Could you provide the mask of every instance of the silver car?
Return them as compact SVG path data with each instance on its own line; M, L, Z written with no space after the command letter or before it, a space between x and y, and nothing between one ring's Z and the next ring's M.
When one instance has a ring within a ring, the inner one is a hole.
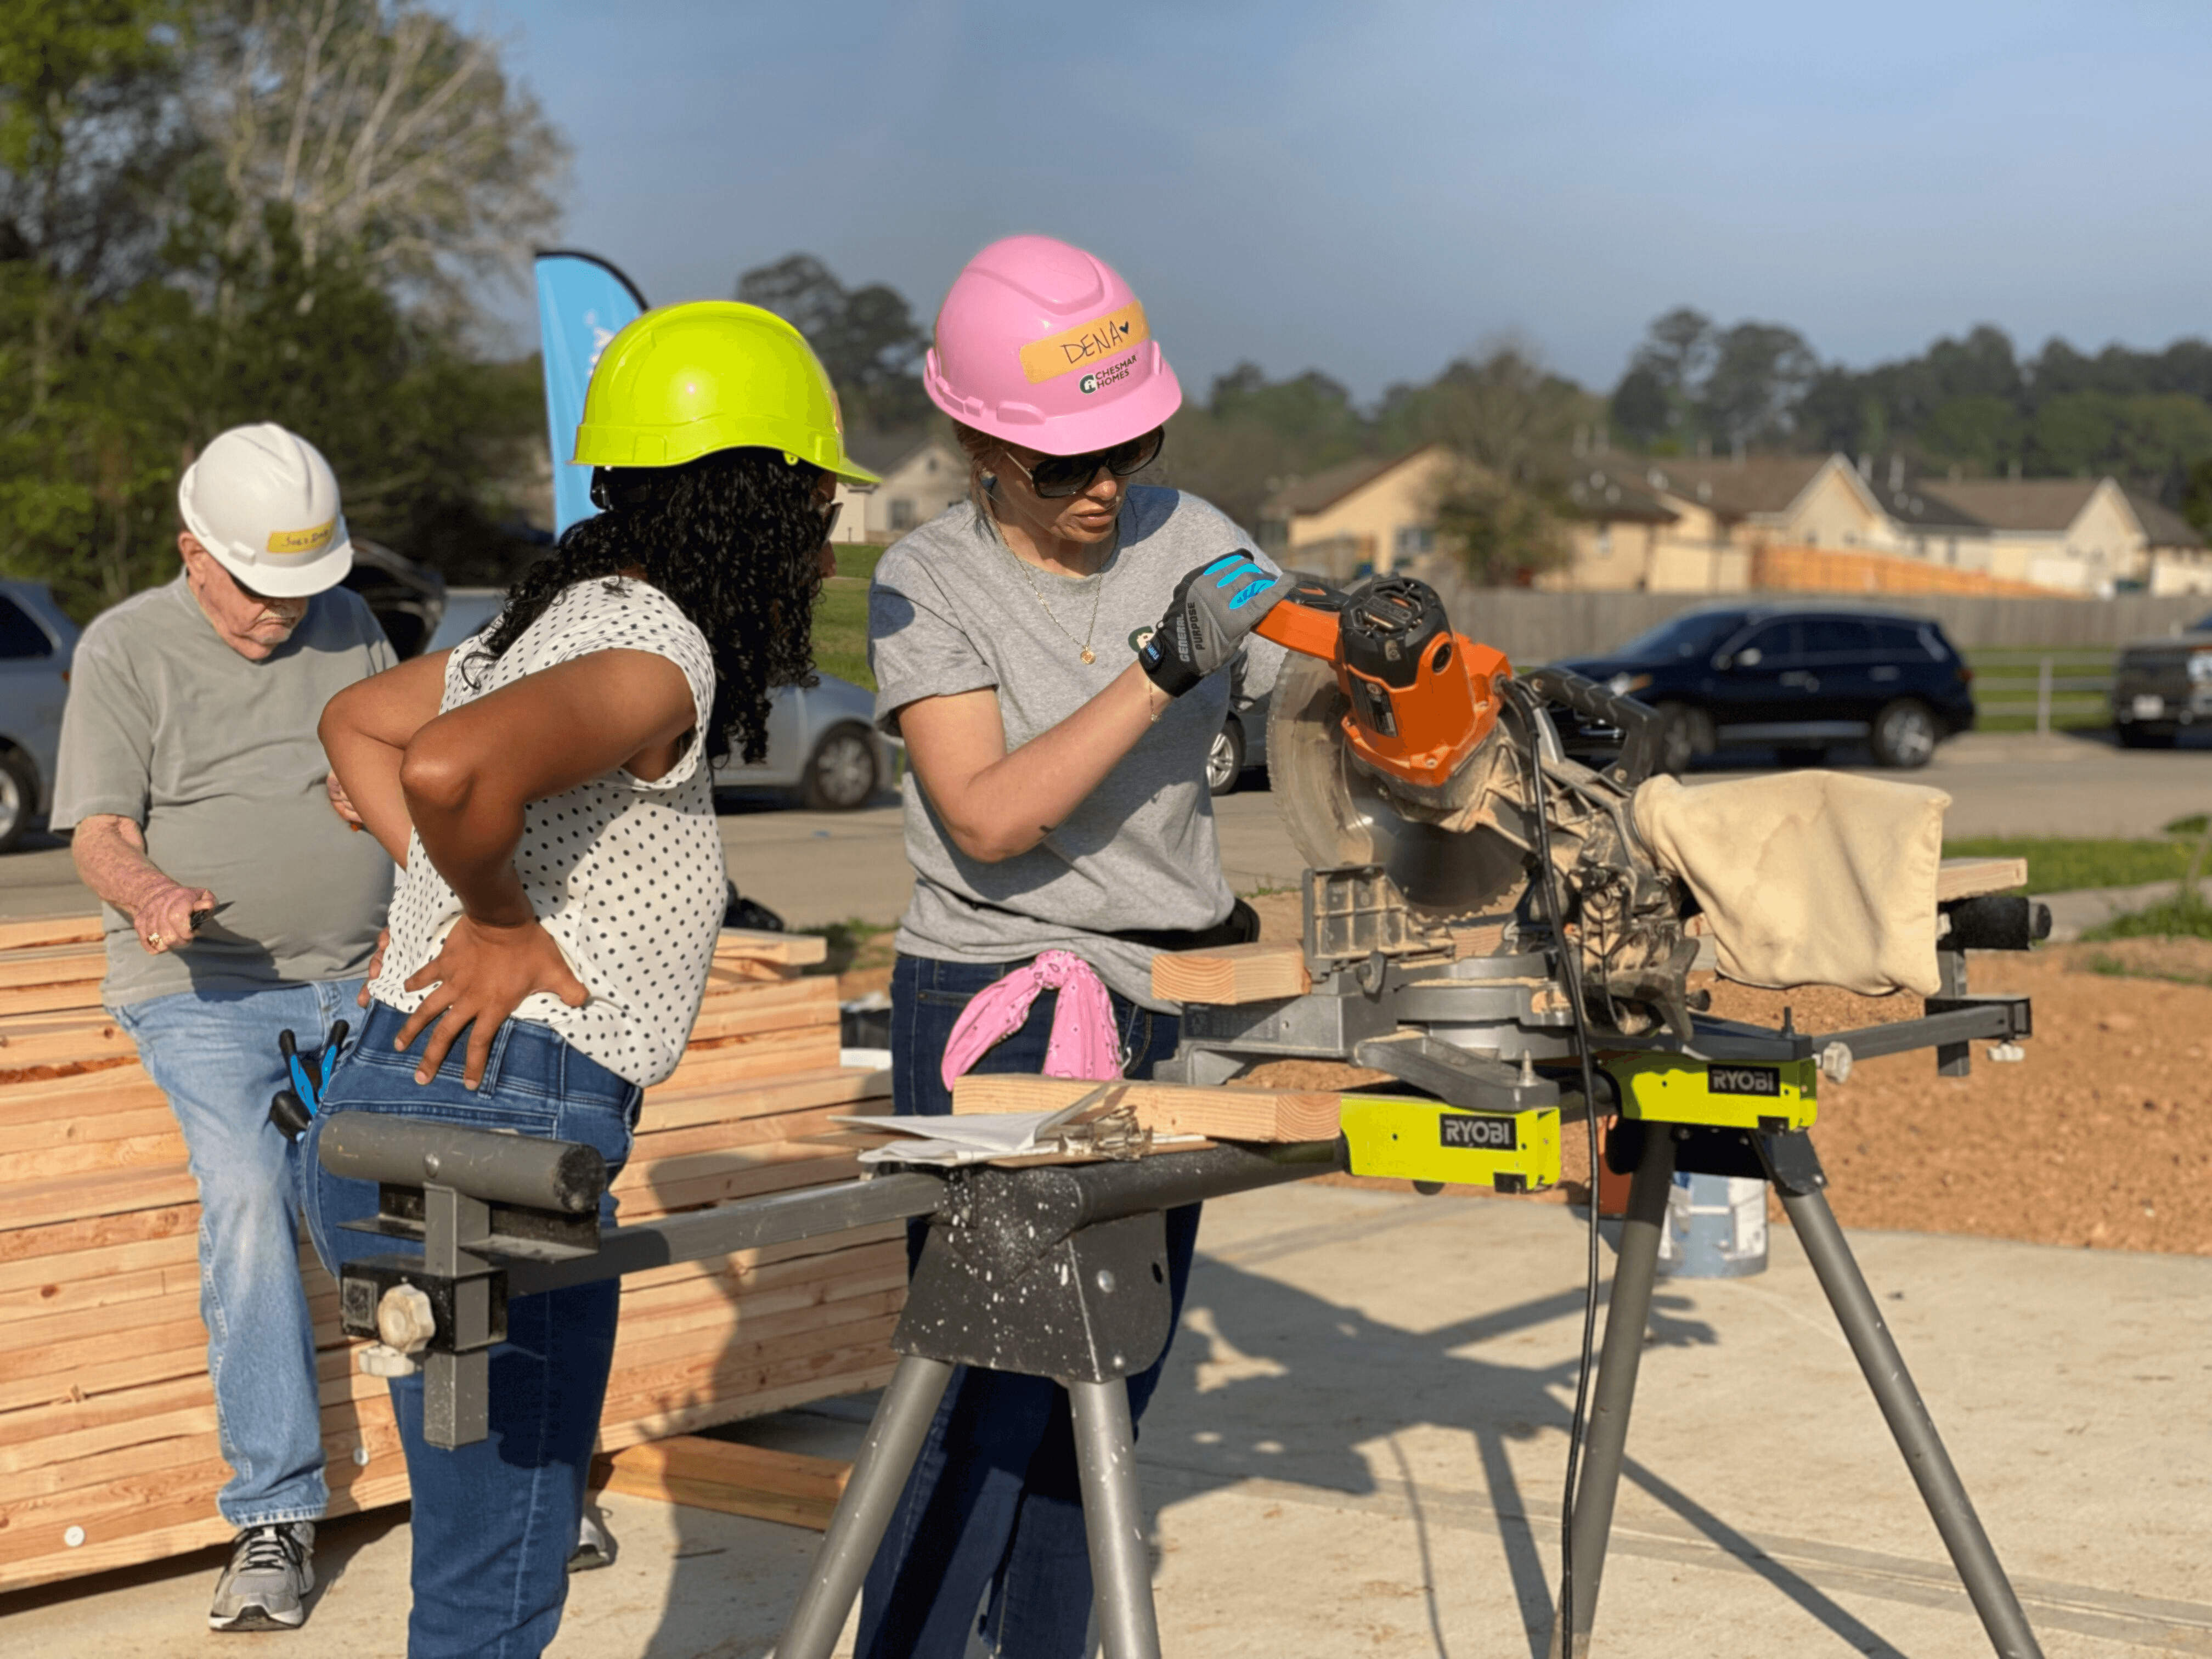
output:
M0 580L0 854L14 848L32 821L49 809L70 668L79 630L59 609L45 584Z
M860 687L826 673L813 688L784 687L772 694L767 726L768 750L760 763L748 766L733 754L714 770L717 787L787 789L794 792L801 804L813 810L845 811L864 807L894 775L891 746L873 727L873 694ZM443 650L476 634L499 615L506 597L499 589L460 587L447 591L444 616L425 651Z

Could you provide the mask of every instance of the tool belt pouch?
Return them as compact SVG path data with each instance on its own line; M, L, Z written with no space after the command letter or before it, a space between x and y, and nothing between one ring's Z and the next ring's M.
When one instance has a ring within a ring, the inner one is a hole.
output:
M1639 787L1633 799L1634 825L1660 863L1685 883L1705 912L1722 975L1744 984L1781 988L1820 983L1874 996L1901 989L1929 995L1937 992L1936 890L1948 794L1935 788L1809 769L1784 775L1686 787L1670 777L1652 778Z

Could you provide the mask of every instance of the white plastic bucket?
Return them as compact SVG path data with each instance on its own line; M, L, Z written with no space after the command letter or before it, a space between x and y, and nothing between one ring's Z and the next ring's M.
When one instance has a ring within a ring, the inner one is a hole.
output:
M1687 1279L1741 1277L1765 1272L1768 1261L1767 1182L1755 1178L1677 1173L1669 1189L1665 1225L1661 1237L1657 1270L1661 1275Z

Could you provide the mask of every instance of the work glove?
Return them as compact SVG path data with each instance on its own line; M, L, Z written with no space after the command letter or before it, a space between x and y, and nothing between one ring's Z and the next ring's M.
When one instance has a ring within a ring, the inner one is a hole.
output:
M1241 550L1188 572L1179 583L1164 617L1137 655L1146 674L1170 697L1177 697L1231 660L1242 641L1293 586L1292 580L1260 554Z

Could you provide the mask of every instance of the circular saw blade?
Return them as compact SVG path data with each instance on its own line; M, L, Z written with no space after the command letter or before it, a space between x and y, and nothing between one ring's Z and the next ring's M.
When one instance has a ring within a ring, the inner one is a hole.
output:
M1372 865L1383 866L1410 904L1440 918L1474 914L1519 880L1523 855L1493 833L1454 833L1401 815L1380 781L1352 763L1342 727L1349 706L1332 665L1316 658L1293 654L1285 659L1273 692L1267 733L1267 762L1277 812L1309 870Z

